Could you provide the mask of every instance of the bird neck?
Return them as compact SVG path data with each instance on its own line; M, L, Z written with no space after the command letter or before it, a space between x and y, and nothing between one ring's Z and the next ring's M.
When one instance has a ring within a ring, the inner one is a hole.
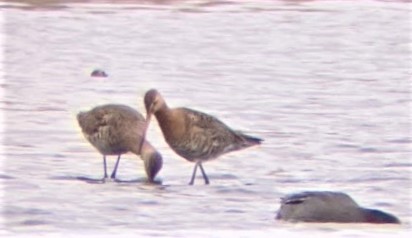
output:
M187 127L185 122L186 120L185 116L182 112L181 108L173 108L175 109L164 108L163 110L159 110L155 115L159 125L163 133L164 137L166 141L169 145L177 142L181 138L183 137L186 132L186 127Z
M164 113L169 111L170 110L166 102L164 101L160 101L159 104L160 104L160 108L155 112L155 114L160 113Z
M172 110L168 107L166 103L165 103L163 104L162 104L161 108L157 110L154 114L159 123L159 124L166 123L168 122L172 114Z

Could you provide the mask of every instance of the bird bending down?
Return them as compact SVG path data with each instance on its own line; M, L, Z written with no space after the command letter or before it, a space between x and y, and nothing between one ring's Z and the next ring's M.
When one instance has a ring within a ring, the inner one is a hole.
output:
M378 210L363 208L358 205L351 197L344 193L339 192L317 191L305 192L289 195L281 199L281 206L275 219L296 222L325 222L348 223L400 223L399 219L392 215Z
M144 139L144 135L146 128L145 118L136 110L126 105L110 104L98 106L89 111L78 113L77 118L79 124L86 139L103 155L104 179L108 177L107 173L106 156L111 155L117 155L118 157L110 178L115 179L121 155L126 153L131 152L141 157L144 162L145 169L148 181L153 183L155 177L162 167L163 162L162 157L150 143Z
M262 139L246 135L238 131L233 130L216 118L207 114L187 108L169 108L160 93L157 90L153 89L146 92L144 101L147 112L147 126L150 122L151 115L154 114L157 120L166 141L171 148L179 155L189 161L195 163L193 173L189 184L193 185L197 169L199 167L204 178L205 184L209 184L209 179L204 170L202 163L216 158L223 154L260 144Z

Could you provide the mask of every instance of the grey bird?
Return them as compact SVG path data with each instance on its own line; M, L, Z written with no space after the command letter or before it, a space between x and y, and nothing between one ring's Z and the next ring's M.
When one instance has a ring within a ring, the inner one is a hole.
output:
M347 223L400 223L399 219L392 215L382 211L360 207L349 195L341 192L319 191L311 191L309 192L303 192L289 195L281 199L281 206L277 214L276 219L281 220L295 222L324 222Z
M144 135L146 128L145 118L137 111L129 106L116 104L108 104L95 107L89 111L78 113L77 118L79 124L85 137L103 156L104 178L108 177L107 173L106 156L111 155L117 155L118 157L110 178L115 179L118 166L120 161L121 155L130 152L140 156L143 161L148 181L153 182L156 175L161 169L163 164L163 160L161 155L149 142L144 139Z
M149 125L152 113L154 114L162 131L165 139L168 144L178 155L195 164L192 176L189 184L193 186L197 168L199 167L204 178L205 184L209 184L209 180L202 165L203 162L215 159L224 154L260 144L262 140L233 130L216 118L207 114L187 108L169 108L160 93L156 89L151 89L145 93L144 101L147 113L146 123Z

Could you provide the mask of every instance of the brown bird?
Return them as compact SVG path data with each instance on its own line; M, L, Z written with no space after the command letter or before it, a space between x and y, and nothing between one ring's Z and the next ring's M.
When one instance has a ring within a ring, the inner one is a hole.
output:
M289 195L281 199L281 206L275 219L296 222L325 222L348 223L400 223L399 219L392 215L378 210L363 208L359 206L351 197L344 193L339 192L317 191L305 192Z
M103 156L104 178L108 177L107 172L106 155L118 155L114 169L110 177L115 179L121 155L126 153L131 152L141 157L144 162L146 174L149 182L153 182L155 177L162 167L163 162L162 157L150 143L144 139L144 135L146 128L146 122L144 117L136 110L126 105L109 104L98 106L89 111L78 113L77 118L79 124L85 137Z
M196 173L197 167L201 170L205 184L209 184L209 180L202 165L203 162L215 159L221 155L229 152L238 150L260 144L262 139L246 135L238 131L233 130L216 118L207 114L187 108L169 108L160 93L157 90L153 89L146 92L144 101L147 112L147 123L149 126L151 115L154 114L157 119L165 139L169 146L179 155L189 161L195 163L192 177L189 184L193 185Z

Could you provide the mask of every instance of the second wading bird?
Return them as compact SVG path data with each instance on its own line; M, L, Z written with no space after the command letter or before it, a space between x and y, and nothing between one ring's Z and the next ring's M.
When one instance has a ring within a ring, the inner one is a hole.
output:
M157 120L166 141L171 148L179 155L189 161L195 163L193 173L189 184L193 185L197 169L199 167L204 178L205 184L209 184L209 179L202 165L203 162L215 159L221 155L234 151L260 144L262 139L246 135L238 131L233 130L216 118L207 114L187 108L169 108L160 93L156 89L152 89L145 93L144 101L147 113L147 126L149 125L152 113L154 114Z

